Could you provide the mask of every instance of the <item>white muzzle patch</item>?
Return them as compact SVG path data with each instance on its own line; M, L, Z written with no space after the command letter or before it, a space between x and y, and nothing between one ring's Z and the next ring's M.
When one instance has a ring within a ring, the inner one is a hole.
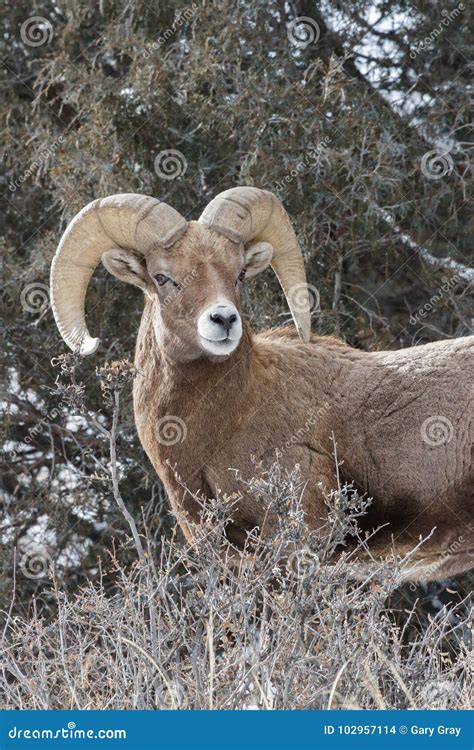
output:
M224 300L218 300L215 304L205 309L198 319L197 326L200 342L203 349L209 353L216 356L227 356L233 352L237 347L240 341L242 334L242 323L239 313L234 305Z

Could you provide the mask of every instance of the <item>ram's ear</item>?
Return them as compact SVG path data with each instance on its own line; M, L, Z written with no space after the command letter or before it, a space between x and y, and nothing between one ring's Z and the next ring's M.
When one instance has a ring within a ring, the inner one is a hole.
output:
M147 273L144 257L137 254L129 250L119 248L115 248L102 253L102 262L106 269L113 275L120 280L134 285L144 290L147 288Z
M271 261L273 256L273 247L269 242L260 242L250 243L245 250L245 262L244 266L245 274L245 280L252 278L262 271L267 268Z

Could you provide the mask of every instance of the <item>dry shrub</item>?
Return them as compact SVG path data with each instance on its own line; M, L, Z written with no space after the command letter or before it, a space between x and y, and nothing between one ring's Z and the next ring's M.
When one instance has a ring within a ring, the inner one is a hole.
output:
M115 554L110 555L116 585L110 594L103 585L91 583L72 596L52 568L49 573L57 612L48 620L37 613L41 610L34 601L30 618L8 614L2 640L3 657L0 666L0 699L3 707L25 709L225 709L420 708L468 709L469 602L445 606L419 629L415 604L401 625L387 603L404 577L404 564L395 558L373 563L363 579L353 580L354 551L367 543L357 532L357 519L368 504L346 485L327 497L330 521L318 532L310 532L305 524L300 502L301 482L297 469L288 475L277 465L253 482L250 490L279 516L279 527L271 541L249 535L247 556L236 557L224 533L232 514L232 498L202 499L202 523L195 528L196 543L185 546L175 535L162 539L158 560L151 540L141 537L146 556L125 570Z

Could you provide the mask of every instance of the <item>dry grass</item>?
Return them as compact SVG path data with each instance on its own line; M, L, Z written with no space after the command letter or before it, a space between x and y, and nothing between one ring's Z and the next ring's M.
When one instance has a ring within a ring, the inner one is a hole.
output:
M91 583L72 596L52 569L50 594L58 609L49 622L36 614L40 609L34 601L29 619L5 613L0 670L0 700L3 708L34 709L239 709L253 707L264 709L378 708L383 709L426 708L460 709L469 707L469 602L443 607L421 627L415 604L401 624L387 604L402 579L404 567L395 558L375 567L365 580L354 581L350 576L356 520L364 503L346 486L329 497L331 523L320 534L307 531L298 501L301 485L297 471L285 476L276 465L270 473L255 481L253 491L280 513L280 528L272 543L253 538L253 552L237 564L223 532L231 513L229 500L203 500L202 523L196 530L196 543L188 547L176 538L163 539L158 560L149 540L142 536L145 558L125 570L112 554L111 564L115 577L114 589ZM352 543L335 555L349 534Z

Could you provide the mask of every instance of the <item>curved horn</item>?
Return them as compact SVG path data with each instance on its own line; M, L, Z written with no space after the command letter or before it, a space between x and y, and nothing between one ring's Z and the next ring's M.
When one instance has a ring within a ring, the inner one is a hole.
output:
M300 337L304 341L308 341L310 334L310 307L303 258L296 236L287 214L280 201L269 191L252 187L237 187L222 192L211 201L202 213L199 221L235 242L264 241L272 244L274 252L271 265L281 285Z
M118 246L144 254L154 247L169 247L186 231L187 222L174 208L151 197L134 194L118 194L91 202L77 214L68 226L62 237L53 260L51 271L51 302L53 312L60 334L71 349L84 355L94 353L100 340L90 336L85 320L85 300L88 284L105 251Z

